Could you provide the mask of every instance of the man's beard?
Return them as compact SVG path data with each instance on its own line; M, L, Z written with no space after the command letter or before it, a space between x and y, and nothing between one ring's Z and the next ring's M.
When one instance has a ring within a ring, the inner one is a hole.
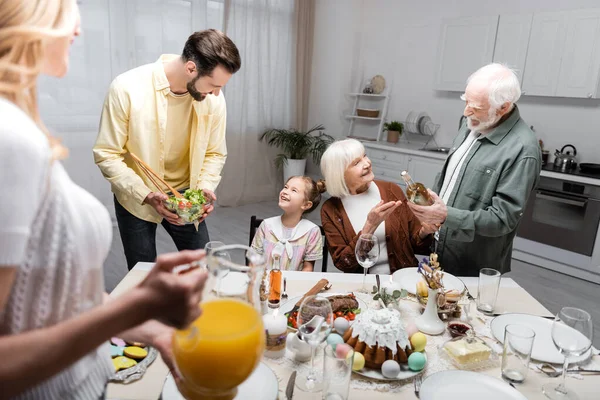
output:
M199 102L204 100L206 96L207 95L203 94L196 89L195 86L196 81L199 79L199 75L187 83L187 88L188 92L192 97L194 100Z
M484 121L475 120L479 122L478 126L473 125L473 120L471 117L467 117L467 125L470 130L474 130L478 132L484 131L489 129L495 125L499 121L501 117L497 117L496 114L497 109L491 108L488 111L488 120Z

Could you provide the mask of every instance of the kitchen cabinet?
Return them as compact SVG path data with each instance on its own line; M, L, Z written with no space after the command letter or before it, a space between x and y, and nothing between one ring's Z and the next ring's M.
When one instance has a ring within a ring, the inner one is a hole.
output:
M580 10L569 13L566 36L557 88L556 95L562 97L599 98L598 87L600 76L600 9L594 10Z
M526 63L522 85L523 92L528 95L551 96L556 95L556 90L558 86L558 77L560 73L562 55L565 47L565 42L567 27L568 14L564 12L546 12L535 14L533 20Z
M493 61L494 48L499 17L496 15L483 17L468 17L449 19L444 20L441 31L439 44L435 86L436 90L463 91L468 77L480 67Z
M500 15L494 51L493 62L502 63L515 68L520 81L522 80L526 62L529 40L533 18L533 14L520 14L516 15Z
M422 183L427 187L431 188L435 181L436 176L442 169L445 161L446 155L442 154L434 154L424 151L414 150L406 147L368 142L362 143L365 147L367 155L371 160L374 173L376 179L397 183L404 188L405 184L400 175L403 170L409 171L414 180Z

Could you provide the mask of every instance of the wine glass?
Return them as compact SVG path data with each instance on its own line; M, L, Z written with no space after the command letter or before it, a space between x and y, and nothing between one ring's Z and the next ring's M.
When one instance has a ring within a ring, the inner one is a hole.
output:
M334 319L334 315L329 300L325 297L318 295L306 297L299 309L297 320L299 333L302 339L311 346L311 368L305 375L296 381L296 385L302 390L309 392L319 392L322 388L322 376L315 367L314 360L317 347L325 341L332 329Z
M237 387L247 379L259 364L265 347L266 337L262 317L259 291L265 271L265 259L251 248L243 245L226 245L207 255L209 277L205 284L201 303L202 315L187 328L175 331L172 340L172 348L177 374L182 378L178 386L185 398L231 400L237 395ZM224 270L244 275L246 279L240 282L234 291L222 292L213 290L220 274Z
M208 241L204 247L205 252L206 251L207 256L211 254L217 248L225 246L226 245L222 242L218 241Z
M371 234L361 234L357 242L355 249L355 253L357 261L364 269L363 282L362 287L358 292L365 293L369 293L365 285L367 270L371 267L378 261L380 248L379 247L377 237Z
M568 367L568 358L571 356L580 356L586 353L590 348L592 344L593 332L593 326L591 317L589 313L581 309L570 307L563 307L557 315L553 323L551 333L553 342L559 351L565 358L563 366L562 380L560 384L549 383L543 386L542 390L546 397L555 400L575 400L579 398L573 391L565 388L565 379Z

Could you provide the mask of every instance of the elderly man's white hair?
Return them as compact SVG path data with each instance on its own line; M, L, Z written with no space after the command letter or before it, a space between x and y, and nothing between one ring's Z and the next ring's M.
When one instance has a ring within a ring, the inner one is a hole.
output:
M492 108L497 109L507 102L510 103L510 109L517 102L521 95L520 83L515 71L505 65L498 63L493 63L482 67L471 75L467 80L467 84L476 83L488 88L489 94L489 101Z

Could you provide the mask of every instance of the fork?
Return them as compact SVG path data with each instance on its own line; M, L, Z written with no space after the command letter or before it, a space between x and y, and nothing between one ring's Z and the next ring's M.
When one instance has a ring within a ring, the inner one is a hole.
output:
M283 280L283 294L282 292L281 296L283 299L287 299L288 297L288 295L286 291L287 281L285 277Z
M416 397L419 398L420 398L420 389L422 381L422 375L419 375L415 377L414 382L414 392Z

